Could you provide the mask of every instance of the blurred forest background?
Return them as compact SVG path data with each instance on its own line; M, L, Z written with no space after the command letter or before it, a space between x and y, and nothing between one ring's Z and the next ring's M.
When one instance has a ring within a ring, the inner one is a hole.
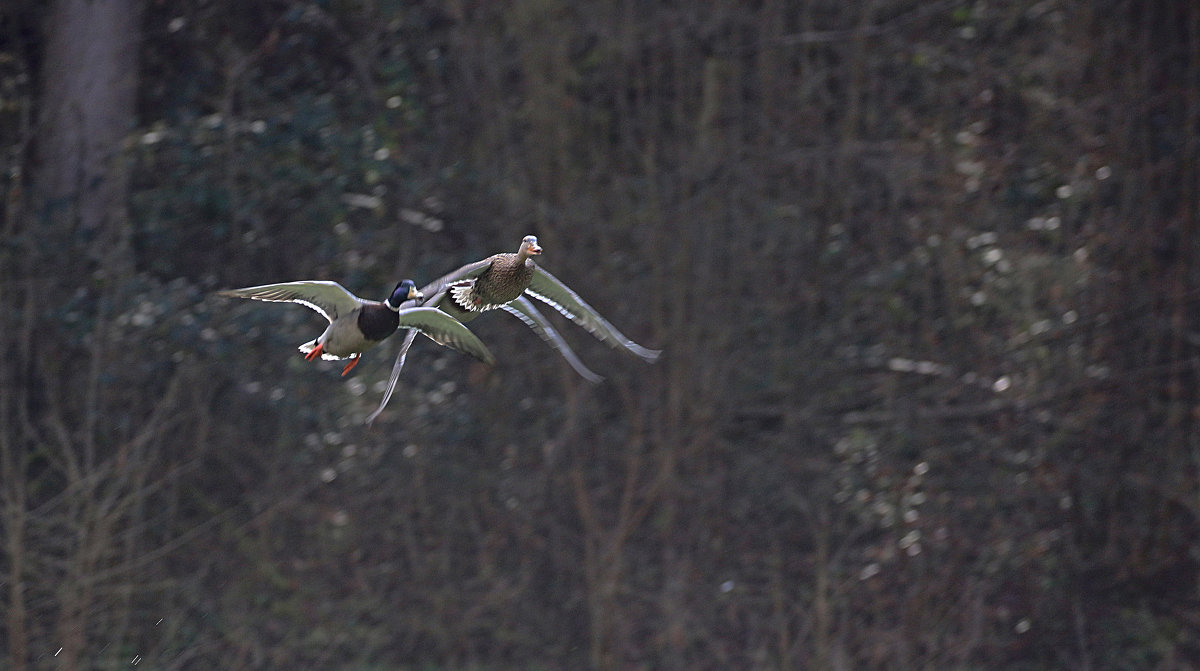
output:
M7 0L0 12L0 132L4 210L0 243L0 581L2 669L599 669L1184 669L1200 667L1200 265L1200 3L1180 0L938 0L687 2L295 0ZM398 340L378 348L345 380L336 364L303 362L294 346L319 334L324 321L304 308L215 299L213 289L303 279L336 279L363 297L381 298L405 276L422 284L462 263L514 248L525 233L540 235L547 267L640 344L666 350L656 366L608 349L562 319L562 332L607 382L591 387L520 323L498 312L471 325L501 360L492 369L420 340L388 411L366 430Z

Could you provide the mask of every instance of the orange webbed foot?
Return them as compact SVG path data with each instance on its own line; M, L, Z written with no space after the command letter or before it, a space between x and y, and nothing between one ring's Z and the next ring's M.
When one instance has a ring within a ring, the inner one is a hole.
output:
M343 376L347 375L358 363L361 357L356 356L349 361L344 368L342 375Z
M306 361L311 361L317 358L322 354L323 350L323 344L318 343L314 349L307 353L304 357Z

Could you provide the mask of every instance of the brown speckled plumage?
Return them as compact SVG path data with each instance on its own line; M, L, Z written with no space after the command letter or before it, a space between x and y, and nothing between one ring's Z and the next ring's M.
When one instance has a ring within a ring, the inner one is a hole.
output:
M526 236L516 253L501 253L490 256L478 264L484 269L475 277L451 283L446 294L436 305L461 321L469 321L481 312L501 307L517 299L530 285L536 266L531 257L542 252L535 236Z
M505 304L517 298L529 285L533 272L533 261L514 253L505 253L492 256L489 268L476 279L472 290L468 292L461 292L465 299L456 301L467 310L480 311Z

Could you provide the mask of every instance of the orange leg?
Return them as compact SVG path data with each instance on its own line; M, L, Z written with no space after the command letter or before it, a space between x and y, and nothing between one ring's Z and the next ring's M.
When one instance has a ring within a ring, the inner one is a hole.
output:
M343 371L342 376L344 376L350 372L358 363L361 357L354 357L345 366Z
M319 342L315 348L305 355L305 361L311 361L317 358L322 354L323 350L323 344Z

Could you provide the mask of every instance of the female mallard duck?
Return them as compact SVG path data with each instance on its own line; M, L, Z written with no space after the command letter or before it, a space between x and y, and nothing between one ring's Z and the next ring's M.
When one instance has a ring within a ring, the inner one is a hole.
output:
M481 312L501 307L517 299L531 284L537 267L531 257L542 254L542 249L538 244L536 236L529 235L523 239L516 253L498 253L481 261L469 264L429 285L439 293L437 300L427 304L453 314L462 321L471 321ZM448 288L448 293L440 290L444 287Z
M310 361L319 356L326 360L351 359L342 372L343 376L356 366L362 353L378 344L401 327L423 333L440 344L468 354L486 363L494 363L494 357L482 342L464 326L447 313L427 307L401 307L403 302L423 299L423 293L417 290L413 281L407 279L398 284L384 302L370 301L357 297L335 281L303 281L257 286L218 292L221 296L243 298L273 302L289 302L302 304L318 312L329 321L329 325L319 337L298 347Z
M463 266L420 289L425 298L416 300L411 304L438 308L462 322L468 322L487 310L498 308L516 316L559 352L578 373L590 382L597 383L604 379L585 366L528 298L534 298L546 303L602 341L616 348L623 348L649 362L654 362L662 352L642 347L625 336L565 284L538 266L531 257L543 253L535 235L524 237L517 253L501 253ZM408 350L416 334L409 333L402 344L381 404L367 421L371 422L385 407L396 384Z

